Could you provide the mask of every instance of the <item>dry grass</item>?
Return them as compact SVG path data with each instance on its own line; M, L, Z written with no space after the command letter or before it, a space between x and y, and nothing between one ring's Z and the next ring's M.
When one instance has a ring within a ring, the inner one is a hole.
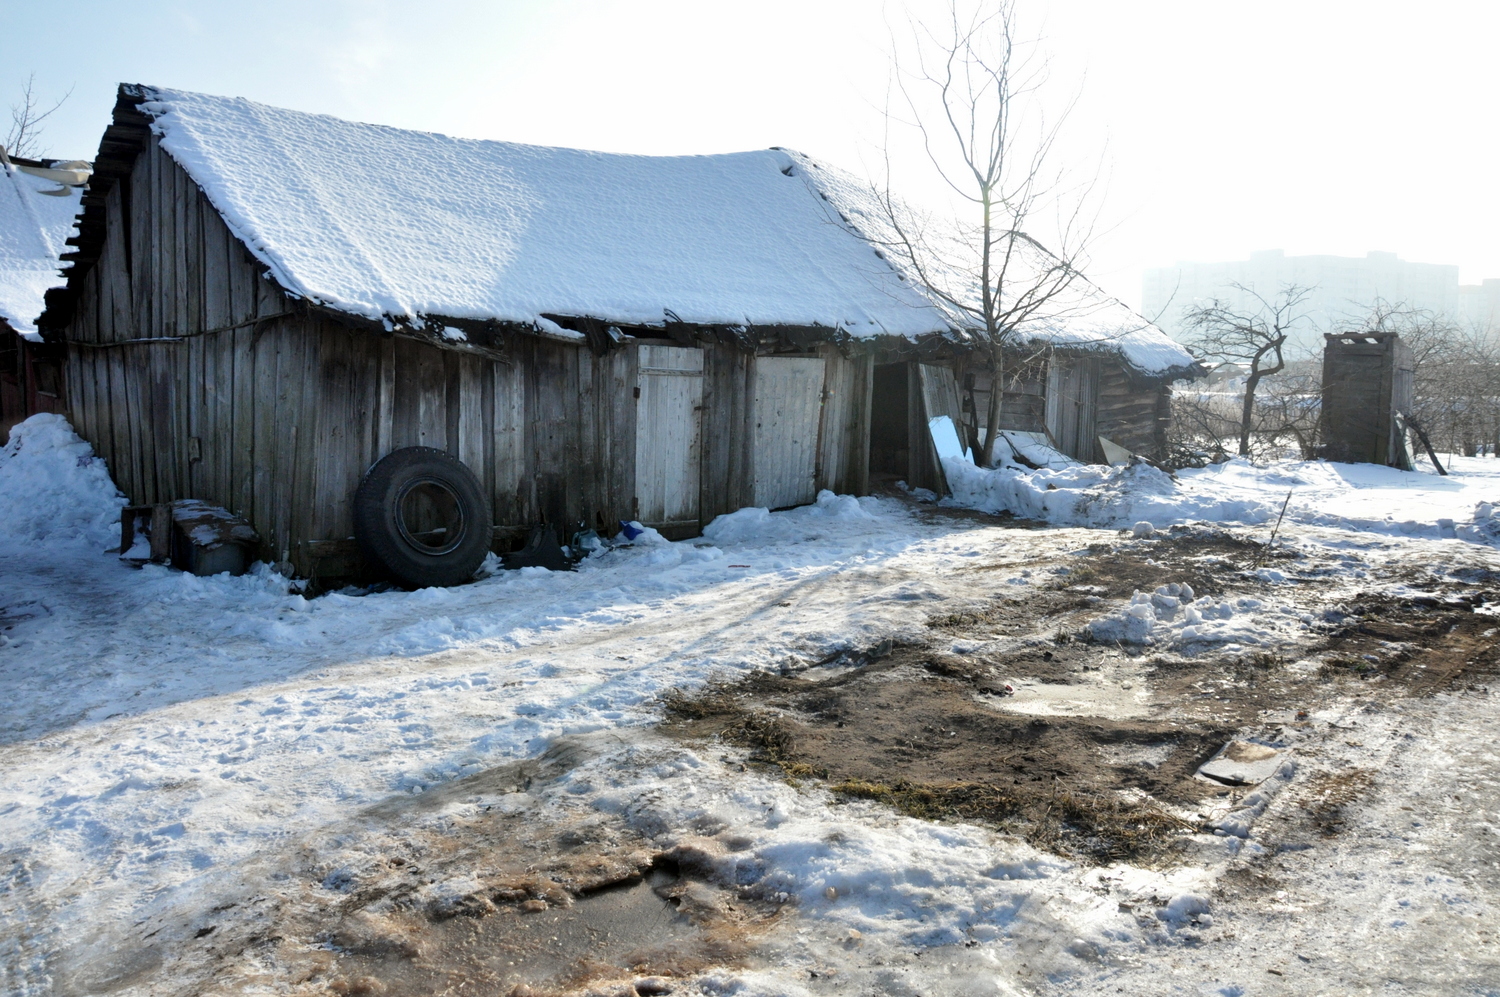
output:
M1124 860L1149 861L1162 857L1180 836L1200 829L1150 803L1128 801L1112 795L1098 795L1064 791L1044 792L1024 786L1011 793L994 786L972 783L916 784L901 779L889 785L850 779L829 787L843 796L878 801L912 817L929 820L959 820L987 824L1022 837L1034 846L1072 858L1100 863Z
M674 690L662 697L670 718L691 723L708 719L720 740L751 750L751 761L773 766L792 784L809 778L828 782L830 790L843 797L876 801L917 819L962 821L985 824L1023 838L1034 846L1080 861L1103 863L1123 860L1149 862L1163 858L1180 836L1199 829L1149 801L1132 801L1112 792L1087 793L1038 782L1020 782L1009 788L978 782L923 782L900 778L884 783L851 778L831 783L828 769L806 763L797 752L798 725L784 713L762 707L748 707L730 686L712 684L695 694Z

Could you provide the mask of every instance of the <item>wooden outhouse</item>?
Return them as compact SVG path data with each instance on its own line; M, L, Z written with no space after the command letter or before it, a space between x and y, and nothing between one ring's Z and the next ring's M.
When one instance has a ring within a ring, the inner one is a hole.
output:
M675 537L695 535L714 516L749 505L779 508L813 501L819 489L866 491L874 342L951 332L944 318L871 249L823 193L818 164L782 150L697 158L620 156L446 138L192 94L122 85L84 203L66 287L49 293L42 331L66 348L69 409L77 431L103 456L133 505L199 498L244 516L263 538L263 555L306 575L343 576L361 572L350 507L367 468L400 447L432 446L459 458L484 485L498 549L512 544L534 523L605 528L633 518Z
M1411 460L1406 447L1403 417L1412 412L1415 363L1412 350L1395 333L1376 332L1349 334L1325 334L1320 426L1324 457L1328 460L1385 464L1411 470Z

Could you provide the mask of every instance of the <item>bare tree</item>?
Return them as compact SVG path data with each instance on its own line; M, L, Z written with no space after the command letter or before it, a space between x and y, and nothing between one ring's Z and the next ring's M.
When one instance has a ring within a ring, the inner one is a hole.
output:
M1314 359L1295 359L1288 353L1283 371L1265 375L1254 395L1248 456L1256 459L1315 458L1321 398L1321 363ZM1171 397L1172 418L1168 431L1167 461L1175 466L1201 466L1205 461L1224 461L1238 445L1243 429L1244 397L1240 383L1246 373L1239 363L1224 363L1206 383L1176 386Z
M1294 453L1304 461L1317 457L1319 423L1321 411L1321 361L1313 359L1294 360L1288 359L1283 370L1264 379L1256 394L1252 431L1257 451L1256 456L1282 458Z
M46 151L40 144L40 137L43 131L42 123L63 105L71 95L72 89L46 110L42 110L43 103L36 92L34 72L28 78L22 90L20 102L10 105L12 124L6 135L3 145L10 155L25 158L39 158Z
M1291 327L1302 317L1300 309L1313 289L1289 284L1271 301L1248 287L1234 283L1234 288L1252 296L1261 306L1255 311L1240 311L1219 299L1190 309L1185 313L1185 324L1191 331L1189 345L1205 357L1246 365L1247 370L1240 416L1238 453L1249 457L1254 424L1256 391L1263 379L1286 368L1286 344Z
M1048 164L1071 102L1050 122L1038 93L1046 77L1046 63L1036 56L1035 45L1018 40L1014 0L1000 0L988 9L965 14L954 0L942 25L911 23L912 55L894 57L894 82L929 163L960 204L960 218L938 223L909 209L893 192L889 136L886 144L885 176L877 191L891 233L887 245L898 262L969 331L980 334L989 347L994 389L990 393L982 461L991 465L1000 422L1006 355L1019 341L1018 331L1030 321L1061 314L1073 285L1081 279L1082 259L1095 223L1087 210L1095 179L1070 187L1065 173ZM1043 212L1049 214L1046 246L1029 231ZM887 109L887 128L898 119Z
M1364 330L1397 333L1414 354L1413 416L1437 448L1471 456L1487 445L1500 449L1500 352L1493 338L1480 330L1470 329L1432 312L1378 301L1364 322Z

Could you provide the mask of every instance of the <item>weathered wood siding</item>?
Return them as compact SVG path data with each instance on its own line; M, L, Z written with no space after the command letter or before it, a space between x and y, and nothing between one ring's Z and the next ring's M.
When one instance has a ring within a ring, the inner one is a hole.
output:
M755 359L754 398L754 505L775 508L804 504L815 499L823 393L826 372L824 358L760 356Z
M520 526L541 522L603 526L634 517L641 484L666 472L645 462L675 450L640 446L638 386L653 412L651 368L661 357L645 342L598 357L579 344L523 334L506 337L504 361L349 325L297 307L232 234L199 188L152 140L106 199L107 234L99 261L84 274L68 339L67 390L74 426L95 446L134 505L194 496L249 518L266 542L262 555L289 561L299 572L339 574L358 568L349 562L354 490L371 463L401 446L431 446L447 450L469 465L489 491L496 524ZM756 480L778 482L766 495L777 504L809 501L814 485L858 492L866 489L871 369L869 355L812 360L754 356L729 343L665 349L702 371L681 404L694 411L682 441L697 460L696 475L684 456L659 495L667 520L680 515L702 523L756 501ZM800 364L799 390L783 392L783 415L757 430L770 402L757 403L757 373Z
M1092 463L1100 460L1097 438L1097 407L1101 363L1096 357L1069 357L1055 356L1049 364L1046 403L1046 428L1061 451L1078 460Z
M704 352L695 348L642 345L638 347L638 373L635 414L636 432L634 516L644 524L661 528L698 524L701 493Z
M1412 350L1393 333L1370 334L1327 334L1325 340L1320 421L1320 433L1328 460L1366 462L1408 467L1410 463L1396 415L1411 411L1414 363Z
M845 357L835 346L825 345L819 350L825 361L825 374L817 473L817 488L844 494L862 495L868 492L870 447L871 395L873 384L873 356L867 352Z
M1117 363L1102 363L1100 372L1096 408L1096 434L1135 453L1157 458L1164 455L1167 429L1170 423L1170 387L1165 385L1139 385Z

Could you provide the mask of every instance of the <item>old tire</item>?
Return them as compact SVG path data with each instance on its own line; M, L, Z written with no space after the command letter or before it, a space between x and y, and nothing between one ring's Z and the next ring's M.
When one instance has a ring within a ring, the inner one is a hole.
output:
M444 451L427 447L410 447L393 451L370 468L356 492L353 508L355 537L363 555L402 582L415 587L456 585L470 580L489 552L492 529L491 518L478 479L466 465Z

